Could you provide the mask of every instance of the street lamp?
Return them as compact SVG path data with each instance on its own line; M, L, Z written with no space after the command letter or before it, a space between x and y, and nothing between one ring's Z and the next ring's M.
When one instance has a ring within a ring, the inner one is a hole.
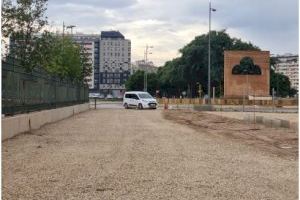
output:
M155 47L151 46L146 45L146 48L144 54L145 62L144 77L144 91L147 92L147 69L146 69L147 67L148 53L151 54L152 54L152 52L148 52L148 49L154 48Z
M209 1L209 31L208 38L209 36L208 49L208 102L210 105L211 101L210 102L211 94L211 72L210 74L211 68L211 55L210 50L211 52L210 47L211 49L210 40L211 24L211 14L212 10L214 12L217 10L213 8L211 8L211 1Z
M74 25L70 25L65 28L70 29L71 29L71 35L73 35L73 28L77 26Z
M247 97L249 97L249 86L248 81L249 69L244 69L243 72L244 76L246 73L246 84L247 90L246 88L247 93ZM245 109L245 87L244 85L243 98L243 113Z

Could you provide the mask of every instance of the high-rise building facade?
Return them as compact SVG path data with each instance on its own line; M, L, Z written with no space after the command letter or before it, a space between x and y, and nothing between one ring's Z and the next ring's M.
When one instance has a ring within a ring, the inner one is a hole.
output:
M77 34L72 36L73 40L77 43L83 48L83 52L82 53L86 54L89 64L91 64L92 68L92 72L90 77L88 77L90 81L88 83L90 89L94 89L97 82L95 78L96 70L98 67L99 69L99 36L97 35Z
M126 39L120 32L116 31L101 31L100 48L100 56L99 81L100 79L99 87L99 91L105 95L109 94L115 97L121 97L125 91L125 83L130 75L131 53L131 44L130 40Z
M121 97L125 90L125 83L130 75L131 51L131 44L130 40L126 39L119 31L102 31L100 35L82 34L73 34L72 37L74 41L81 45L90 59L92 63L93 67L93 71L92 75L90 79L89 87L91 92L98 93L104 96L111 95L114 97Z
M90 81L88 83L90 90L93 90L98 87L97 86L99 81L98 79L99 69L99 35L95 34L81 34L77 33L72 35L72 39L77 43L83 48L84 52L87 56L89 60L90 64L92 64L92 73L90 78L89 76Z
M275 56L276 60L276 64L274 65L275 71L275 72L280 73L289 77L290 83L291 83L291 87L298 90L299 81L298 74L299 70L298 55L297 55L285 54L287 55Z

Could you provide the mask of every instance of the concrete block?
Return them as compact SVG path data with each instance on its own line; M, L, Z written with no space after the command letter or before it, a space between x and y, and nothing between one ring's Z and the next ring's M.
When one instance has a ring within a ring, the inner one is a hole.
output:
M210 105L193 105L193 109L197 111L215 111L215 110L214 106Z
M243 117L244 121L252 123L254 123L254 116L252 115L246 115Z
M250 116L248 115L244 115L243 117L243 121L248 122L250 121Z
M58 121L64 119L73 115L76 109L78 113L89 109L89 104L87 103L88 104L83 104L79 105L60 108L35 112L27 114L22 114L11 117L6 117L2 118L2 141L6 139L8 139L18 134L32 130L37 129L48 123L50 123Z
M290 128L290 121L288 120L282 120L281 118L280 122L281 120L281 127L288 128Z
M4 140L8 138L13 137L16 133L17 135L18 129L18 121L16 117L8 117L3 119L2 120L2 140Z
M18 117L18 132L22 133L25 132L29 131L30 130L29 121L29 116L26 114L23 115Z
M34 130L39 129L42 125L46 123L46 113L43 111L39 112L35 112L28 114L29 116L29 123L30 129Z
M263 124L269 127L272 127L272 123L273 123L272 119L266 118L267 117L263 118Z
M272 127L278 128L281 127L281 120L277 119L272 119Z
M291 122L290 124L290 128L293 130L297 131L298 133L299 127L297 122Z
M256 116L256 123L263 123L263 116Z

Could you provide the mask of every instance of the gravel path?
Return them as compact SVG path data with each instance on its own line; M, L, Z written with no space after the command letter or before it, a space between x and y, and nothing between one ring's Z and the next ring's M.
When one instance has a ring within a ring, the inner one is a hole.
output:
M173 199L204 199L271 200L293 200L298 199L298 160L271 154L253 146L231 139L225 139L210 133L209 129L198 130L164 119L160 110L138 110L105 109L86 112L54 124L47 125L40 130L18 136L2 143L2 199L28 199L32 200L51 199Z

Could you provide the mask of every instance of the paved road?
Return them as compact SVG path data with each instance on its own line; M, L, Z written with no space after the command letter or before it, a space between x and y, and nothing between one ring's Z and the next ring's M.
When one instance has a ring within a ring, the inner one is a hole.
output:
M120 109L124 108L122 104L122 102L118 101L117 102L113 102L107 101L108 102L102 101L97 101L96 106L97 109ZM90 101L90 107L93 108L94 108L94 104L95 106L94 102Z
M294 200L298 198L298 161L272 155L248 145L239 143L233 139L225 139L212 134L206 129L198 131L162 118L161 110L98 109L83 113L57 123L48 125L37 131L2 142L2 191L3 199L105 199L225 199L247 199Z

